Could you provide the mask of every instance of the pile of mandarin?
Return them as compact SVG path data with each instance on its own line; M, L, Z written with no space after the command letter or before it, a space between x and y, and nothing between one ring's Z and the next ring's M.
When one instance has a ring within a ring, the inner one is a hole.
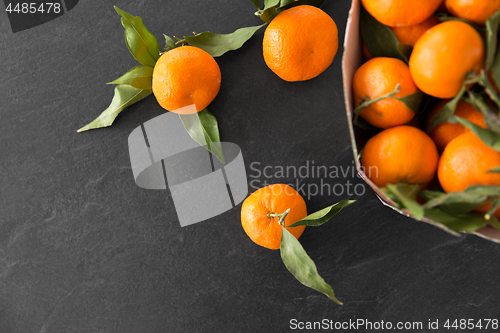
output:
M394 0L362 0L363 7L371 16L390 30L404 48L409 49L407 61L393 57L378 56L372 58L365 39L363 51L366 62L356 70L353 80L353 91L355 111L365 124L378 132L367 140L362 150L361 163L367 176L381 189L390 184L417 184L420 190L435 189L449 193L463 191L472 186L500 186L500 147L495 140L500 138L499 112L500 100L497 84L500 80L488 62L488 47L495 46L497 36L491 36L491 29L497 35L497 27L491 28L491 19L500 9L500 0L428 0L416 1ZM499 219L498 197L489 198L473 210ZM409 96L421 96L425 102L414 111L405 100ZM471 126L479 129L470 131ZM473 125L464 126L463 122Z

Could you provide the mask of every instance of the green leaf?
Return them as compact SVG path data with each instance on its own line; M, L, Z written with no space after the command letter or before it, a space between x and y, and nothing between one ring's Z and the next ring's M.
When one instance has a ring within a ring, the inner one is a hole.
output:
M487 173L500 173L500 166L496 167L487 171Z
M342 306L342 303L335 296L334 292L331 286L325 282L323 278L318 273L316 265L313 261L307 254L300 243L286 228L282 228L282 236L280 248L280 252L282 260L286 267L298 281L307 286L324 294L332 300Z
M428 209L433 208L439 206L443 209L449 212L457 214L463 214L468 213L488 200L488 196L483 194L478 193L474 193L464 191L460 192L454 192L443 195L435 198L428 201L423 205L424 209Z
M152 89L152 81L153 67L149 66L141 65L143 66L137 66L131 69L125 74L119 78L107 84L121 84L130 85L135 88L139 89L148 90Z
M407 48L402 47L391 29L378 21L372 16L362 6L360 14L360 25L363 41L367 49L372 57L390 57L399 59L408 64L408 55L403 54L402 50Z
M125 41L131 53L137 61L144 65L154 66L160 55L160 47L155 37L144 26L140 17L135 17L115 6L113 7L121 17L122 24L125 29Z
M477 136L488 146L496 151L500 151L500 135L488 129L485 129L475 124L464 118L456 116L452 116L452 120L457 122L461 124L465 127L472 131Z
M488 185L474 185L466 188L465 191L471 194L482 194L487 196L491 196L495 197L500 196L500 186Z
M350 205L357 200L343 200L333 205L311 214L304 218L286 227L296 227L301 225L312 226L319 226L327 222L344 208Z
M101 113L95 120L78 130L77 132L81 132L93 129L111 126L118 114L127 107L141 100L151 94L153 90L144 90L135 88L129 85L119 85L115 87L114 96L111 103L106 110Z
M500 51L496 53L495 56L491 69L491 74L495 83L496 83L497 87L500 87Z
M175 42L172 38L165 34L164 33L165 43L165 47L164 49L166 52L172 49L176 48Z
M418 91L416 93L403 97L397 98L399 97L391 97L398 100L402 102L410 109L415 113L419 113L420 107L421 104L424 96L424 92Z
M264 0L264 9L258 12L262 20L267 23L271 22L273 18L277 15L276 10L277 7L279 6L280 0Z
M451 100L447 103L431 118L430 125L427 131L429 132L435 127L440 124L449 120L454 114L456 108L466 89L466 84L464 83L461 89L457 95Z
M419 190L420 186L418 185L411 185L403 183L397 184L387 184L387 189L394 194L403 207L413 214L416 219L420 220L424 215L424 210L422 206L416 201L417 194Z
M473 105L484 117L484 122L488 128L498 134L500 134L500 119L496 112L490 106L484 99L483 96L470 91L467 92L469 97L467 101Z
M464 215L454 215L444 211L438 208L425 209L425 216L434 221L441 223L451 229L456 231L463 232L472 232L482 228L488 224L488 222L482 214L476 213L471 213Z
M225 165L225 162L221 146L218 125L217 121L214 115L212 114L206 108L195 114L179 115L182 122L186 130L191 137L202 146L204 147L213 154Z
M218 34L210 32L205 32L192 36L185 36L185 41L192 45L200 48L212 55L214 57L218 57L231 50L235 50L241 47L246 41L252 37L254 33L266 24L263 24L258 26L248 27L238 29L232 33L228 34Z
M253 4L254 4L257 9L261 8L260 7L260 1L258 0L251 0Z
M447 194L441 191L425 190L422 191L418 192L418 196L426 200L427 201L440 197L445 195Z
M486 70L490 69L493 64L494 58L495 53L497 49L497 35L498 29L500 22L500 11L498 11L490 17L486 22L486 57L485 68Z
M314 6L319 8L324 4L325 0L281 0L280 4L277 10L278 13L296 6L303 5L309 5Z

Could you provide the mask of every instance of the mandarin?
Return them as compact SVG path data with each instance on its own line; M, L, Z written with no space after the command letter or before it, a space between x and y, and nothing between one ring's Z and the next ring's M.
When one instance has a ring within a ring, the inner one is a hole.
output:
M279 224L280 216L271 216L271 214L281 214L290 209L284 220L286 229L298 239L305 229L304 225L291 228L286 227L306 217L307 213L306 205L304 200L298 192L289 186L284 184L277 184L264 187L256 191L246 198L242 205L241 214L241 222L244 230L251 240L257 244L270 249L279 249L281 244L282 226Z
M409 60L409 66L412 78L419 89L432 96L440 98L452 98L459 92L469 72L474 71L478 71L482 68L484 60L484 44L480 35L473 27L466 23L459 21L448 21L439 24L426 31L416 42Z
M445 0L445 4L448 11L452 15L466 20L479 25L484 26L487 19L497 11L500 9L500 0Z
M414 46L416 42L427 30L440 23L440 22L436 15L433 14L422 22L414 25L405 26L391 27L391 29L397 38L399 42L413 46Z
M326 70L331 64L336 54L338 47L338 32L336 24L330 16L317 7L306 5L300 5L281 12L271 22L265 30L263 42L263 54L265 62L270 69L283 80L292 82L312 79Z
M365 63L355 72L353 80L353 91L355 107L360 106L364 101L375 99L394 91L397 85L400 85L398 93L392 96L402 98L417 92L418 90L413 81L408 67L403 61L394 58L380 57L376 57L371 59ZM369 105L361 110L360 116L374 126L381 128L387 128L404 124L410 121L416 114L401 101L389 96Z
M220 88L221 74L218 64L210 54L199 48L191 46L181 46L164 53L158 60L153 70L152 89L154 94L158 102L161 106L169 111L176 113L186 113L186 106L196 105L196 113L206 108L216 96ZM192 109L188 109L187 113L192 113Z
M487 172L500 165L500 152L489 147L479 138L472 132L467 132L453 139L446 147L439 161L438 170L438 178L441 185L446 193L466 190L467 187L475 185L489 185L500 186L500 173ZM481 212L486 213L492 204L485 204L475 209ZM500 210L497 210L494 215L500 219Z
M409 126L398 126L382 131L367 141L362 153L361 162L365 173L378 187L384 187L388 184L396 184L402 182L420 185L421 189L425 187L435 176L439 156L435 145L431 138L424 132L417 128Z
M425 20L434 13L441 3L441 0L422 0L418 1L398 0L362 0L362 3L365 8L375 19L384 24L391 27L413 25L418 24Z

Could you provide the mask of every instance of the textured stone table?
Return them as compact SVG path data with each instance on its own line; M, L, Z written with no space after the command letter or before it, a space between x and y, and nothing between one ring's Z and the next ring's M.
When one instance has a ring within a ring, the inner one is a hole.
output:
M84 0L65 15L37 27L12 34L4 6L0 4L0 74L0 333L113 332L282 332L290 330L290 321L350 320L421 321L426 328L428 320L500 318L499 300L500 246L473 236L457 238L431 226L406 218L381 205L373 192L351 173L337 177L304 177L299 184L358 184L358 196L323 194L305 196L309 213L346 198L359 198L358 202L321 227L306 229L300 241L317 265L319 271L345 305L341 307L296 281L282 264L278 251L264 249L251 242L239 224L240 206L212 219L181 229L169 191L142 190L134 184L126 141L131 130L163 112L152 96L121 113L112 127L76 134L76 130L96 117L110 103L114 87L105 85L137 64L124 44L123 29L112 4L140 17L163 45L162 33L179 36L208 30L225 34L260 22L250 1L124 1L111 2ZM218 119L222 139L240 145L244 157L250 188L268 183L295 183L293 175L282 177L274 172L278 165L293 168L314 164L350 170L353 166L343 99L340 49L331 67L318 77L308 82L288 83L278 78L264 64L261 47L263 28L241 49L216 58L222 71L222 87L209 109ZM323 8L337 22L341 46L350 2L328 0ZM267 165L267 176L261 173Z

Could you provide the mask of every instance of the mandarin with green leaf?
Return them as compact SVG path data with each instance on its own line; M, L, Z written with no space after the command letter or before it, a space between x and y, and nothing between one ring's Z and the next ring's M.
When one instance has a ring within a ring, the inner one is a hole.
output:
M414 117L415 113L402 101L396 98L403 98L419 92L411 77L408 66L402 61L398 59L385 57L377 57L371 59L365 63L355 72L353 80L353 90L355 107L359 107L364 104L371 103L361 110L360 116L372 125L376 127L384 129L408 123ZM396 92L389 97L381 98L393 92ZM375 99L381 99L372 103Z
M242 205L241 214L241 222L244 230L251 240L257 244L270 249L280 249L282 233L282 226L279 222L282 215L288 210L289 211L284 220L285 227L294 237L298 239L305 229L305 225L289 228L285 226L291 225L307 216L307 210L305 202L301 195L293 188L284 184L277 184L264 187L256 191L246 198Z
M184 108L191 105L196 105L196 112L203 110L210 104L217 95L219 91L221 82L221 74L219 66L213 57L208 53L197 47L189 46L180 46L162 54L154 67L152 83L152 90L159 104L167 110L176 113L191 113L195 109Z
M467 187L475 185L487 185L500 186L500 173L488 172L500 165L500 152L489 147L477 136L472 132L468 132L458 136L447 145L439 161L438 172L438 178L441 185L445 192L456 192L465 190ZM487 204L479 207L475 210L485 213L491 208L491 204ZM496 210L495 216L500 218L500 210Z

